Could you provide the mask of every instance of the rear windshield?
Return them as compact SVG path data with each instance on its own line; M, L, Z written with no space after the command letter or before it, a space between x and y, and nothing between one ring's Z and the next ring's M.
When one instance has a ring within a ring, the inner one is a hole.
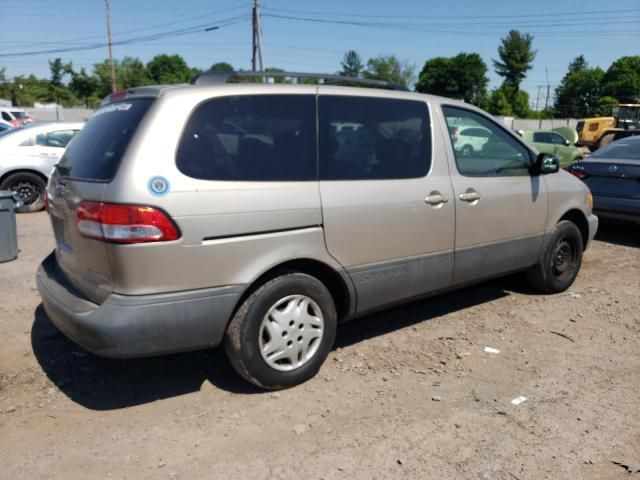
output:
M627 159L636 160L640 160L640 141L635 139L633 140L621 140L611 143L592 154L589 158Z
M97 111L69 145L58 165L58 172L63 176L82 180L105 181L111 180L114 176L126 149L141 120L154 100L149 98L127 100L107 105Z
M11 113L15 118L19 119L23 119L28 118L27 114L25 112L21 111L11 111Z

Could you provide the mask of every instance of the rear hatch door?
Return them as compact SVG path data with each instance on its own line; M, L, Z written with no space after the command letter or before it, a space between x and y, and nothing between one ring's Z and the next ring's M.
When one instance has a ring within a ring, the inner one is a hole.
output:
M56 257L59 268L72 285L93 302L102 303L113 290L114 284L107 243L84 236L77 229L77 212L83 201L102 202L106 185L114 178L131 139L153 100L149 98L137 98L109 104L98 110L85 126L70 143L61 160L53 172L47 191L48 207L56 241Z

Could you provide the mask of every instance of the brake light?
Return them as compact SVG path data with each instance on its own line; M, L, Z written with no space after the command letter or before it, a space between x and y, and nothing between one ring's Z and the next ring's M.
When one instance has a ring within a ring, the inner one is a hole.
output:
M77 209L77 227L82 236L117 243L138 243L155 242L176 240L181 236L177 227L170 217L163 211L149 206L113 204L89 201L82 201Z
M567 171L578 178L582 180L586 178L588 175L584 173L584 172L577 169L576 169L571 168Z
M114 102L120 100L124 99L127 95L128 94L127 90L121 90L114 92L109 96L110 100Z

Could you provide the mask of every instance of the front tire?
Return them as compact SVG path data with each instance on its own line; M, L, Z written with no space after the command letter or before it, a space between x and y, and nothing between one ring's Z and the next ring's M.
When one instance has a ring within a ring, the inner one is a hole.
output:
M41 211L44 207L44 198L46 187L46 182L43 178L36 174L28 172L20 172L9 175L0 185L0 190L9 190L17 192L24 205L16 209L16 213L27 213Z
M242 304L229 324L225 337L225 351L234 369L246 380L259 387L271 390L287 388L305 382L316 374L332 348L335 337L337 318L335 304L329 290L317 278L301 273L290 273L275 278L258 287Z
M582 236L579 229L574 223L565 220L558 223L547 245L541 260L527 272L528 281L533 287L547 293L558 293L566 290L572 285L581 267L583 248Z

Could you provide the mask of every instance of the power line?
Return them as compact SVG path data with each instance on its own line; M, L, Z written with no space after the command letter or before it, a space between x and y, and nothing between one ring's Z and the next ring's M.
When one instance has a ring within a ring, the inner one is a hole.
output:
M197 26L176 30L122 40L112 42L112 45L127 45L149 41L179 36L205 32L244 22L249 19L246 15L229 18L214 25L210 24L202 24ZM26 56L43 54L62 53L97 49L107 47L106 43L101 42L82 46L32 51L9 53L0 54L0 58Z
M563 16L575 17L608 14L617 14L640 13L640 9L604 10L597 10L577 12L562 12L533 14L501 15L444 16L422 15L396 15L378 14L344 13L312 11L264 7L264 10L279 12L307 14L329 16L357 17L362 18L387 18L410 19L427 19L431 20L438 19L470 19L487 18L491 19L500 18L521 18L552 17L557 18Z
M407 22L409 23L391 22L359 21L355 20L332 19L265 13L264 16L267 17L317 23L340 24L358 26L365 26L385 28L408 29L413 29L419 31L440 31L441 28L465 28L490 27L511 28L520 24L508 23L480 23L476 22L472 23L437 23L431 22L425 23ZM593 26L593 21L586 22L581 20L575 21L571 19L563 21L559 23L541 23L526 25L529 27L558 27L581 26ZM616 25L621 24L637 24L638 20L621 19L616 17L615 21L609 21L608 24ZM464 33L469 33L467 29Z
M153 30L160 28L191 22L195 20L201 20L208 17L217 16L224 13L245 8L251 4L246 2L240 5L220 10L206 14L189 17L185 19L155 25L151 26L118 32L113 33L118 36ZM25 44L31 44L32 46L43 45L67 44L87 41L88 40L99 39L103 38L103 35L91 35L93 36L79 37L68 39L64 39L58 42L53 42L49 41L45 42L21 42Z

